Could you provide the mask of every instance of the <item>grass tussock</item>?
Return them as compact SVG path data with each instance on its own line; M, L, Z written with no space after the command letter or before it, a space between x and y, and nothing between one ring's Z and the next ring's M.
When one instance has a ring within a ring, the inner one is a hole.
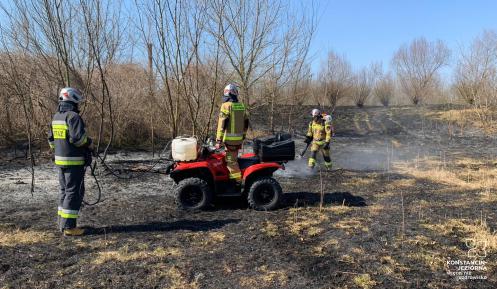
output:
M448 161L442 158L436 158L432 157L418 160L412 163L398 163L394 166L401 172L414 178L412 179L396 180L394 186L405 188L414 187L417 181L424 181L444 185L448 188L459 190L473 190L480 191L481 195L483 201L492 202L497 200L497 192L493 189L497 187L497 166L492 162L465 158Z
M0 229L0 247L2 246L9 247L13 247L17 245L28 245L42 243L46 243L50 241L54 238L54 235L51 233L37 231L14 229Z
M261 229L261 232L265 233L268 237L275 237L280 235L278 226L273 223L274 222L266 221L264 225Z
M223 242L225 240L226 236L224 232L217 231L213 231L211 232L201 232L189 233L186 235L190 243L195 246L209 246L216 245Z
M446 257L441 255L440 253L434 250L428 250L422 249L424 250L415 251L411 253L407 254L407 256L410 260L421 263L432 271L436 271L444 269L444 267L446 263Z
M484 250L488 253L493 253L497 252L497 231L492 231L485 221L480 220L476 221L471 221L459 219L448 219L447 221L437 224L425 224L422 226L434 232L444 236L455 236L469 247L475 247L479 250Z
M198 277L193 280L189 281L187 276L184 274L184 270L174 265L172 266L168 264L162 263L154 267L149 277L152 280L166 279L170 282L168 289L196 289L201 288L200 282Z
M458 131L462 133L463 130L467 127L475 127L480 129L488 133L493 133L497 131L497 124L493 121L488 121L496 118L496 111L488 108L467 108L465 109L454 109L442 111L431 112L426 114L426 117L431 118L435 120L441 121L448 124L449 131L454 133Z
M361 288L366 289L373 288L377 283L377 282L373 280L369 274L362 274L355 276L353 280L355 284L356 285Z
M325 211L320 212L319 210L313 209L309 209L298 208L290 210L289 218L285 221L291 234L298 236L306 235L312 237L322 232L322 230L319 225L329 220L329 218Z
M344 219L340 220L333 225L333 227L346 231L348 233L352 234L360 232L368 232L369 230L367 226L365 226L364 222L365 221L360 218L356 218L354 219L350 218L348 219Z
M287 285L289 278L286 272L282 270L271 270L266 264L257 268L256 270L258 274L250 277L244 276L240 278L240 285L245 288L268 288L283 287Z
M170 279L171 283L170 289L197 289L201 287L199 285L196 279L192 282L188 282L186 278L182 273L180 269L174 266L169 268L166 272L166 276Z
M343 205L339 205L341 206L331 206L325 207L325 211L330 212L335 215L343 215L353 211L353 208Z
M98 265L103 264L110 261L125 262L136 261L148 259L153 258L163 259L169 257L178 257L182 255L181 249L172 247L166 248L162 247L158 247L153 250L144 250L130 251L129 246L124 246L118 250L106 251L97 253L96 259L94 257L93 263Z
M331 238L321 242L317 245L315 245L312 249L313 254L317 256L324 256L327 250L329 249L338 250L340 247L340 245L338 240L334 238Z

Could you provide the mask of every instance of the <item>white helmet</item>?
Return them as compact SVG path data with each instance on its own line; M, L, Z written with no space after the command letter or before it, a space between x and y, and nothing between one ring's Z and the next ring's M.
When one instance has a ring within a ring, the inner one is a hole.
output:
M311 115L314 117L320 115L321 113L319 109L313 109Z
M59 101L69 101L74 103L77 104L83 101L84 97L82 93L77 89L69 87L65 87L67 88L62 88L59 94Z
M331 123L333 119L331 115L329 114L328 114L324 116L324 119L326 123Z
M231 83L224 88L224 96L229 96L231 95L238 96L238 89L236 85Z

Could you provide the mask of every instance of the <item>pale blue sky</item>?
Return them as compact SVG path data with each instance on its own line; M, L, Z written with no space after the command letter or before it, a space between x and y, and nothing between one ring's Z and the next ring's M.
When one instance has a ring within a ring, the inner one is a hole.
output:
M473 39L485 29L497 30L497 0L483 0L467 1L459 0L410 0L377 0L373 1L347 0L318 0L321 15L317 33L312 46L311 51L314 56L313 71L326 56L328 49L332 48L340 54L345 54L355 69L374 61L381 61L386 69L389 64L393 53L404 43L408 42L417 37L423 36L429 40L441 39L446 42L453 53L453 59L458 56L461 46L468 46Z
M290 3L310 3L315 1L318 7L319 21L316 34L311 46L312 72L318 72L321 61L326 58L328 50L332 49L341 54L345 54L355 69L362 67L374 61L381 61L386 70L389 66L392 55L403 44L422 36L430 40L440 39L445 41L453 53L452 61L458 57L461 47L470 45L471 41L485 29L497 31L497 0L368 0L284 0ZM450 72L450 67L444 69L447 77ZM0 0L0 4L8 4L9 0ZM133 0L124 0L126 4L131 4Z

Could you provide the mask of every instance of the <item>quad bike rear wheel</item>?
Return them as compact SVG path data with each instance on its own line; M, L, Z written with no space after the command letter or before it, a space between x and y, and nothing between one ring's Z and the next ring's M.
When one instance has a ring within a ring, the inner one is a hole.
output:
M212 198L212 191L209 185L205 180L198 178L188 178L180 181L177 185L175 189L175 197L178 208L185 210L200 210L205 208L210 205Z
M282 194L282 189L280 185L274 178L270 177L258 177L251 185L248 194L248 202L251 207L256 210L272 210L278 207L281 200Z

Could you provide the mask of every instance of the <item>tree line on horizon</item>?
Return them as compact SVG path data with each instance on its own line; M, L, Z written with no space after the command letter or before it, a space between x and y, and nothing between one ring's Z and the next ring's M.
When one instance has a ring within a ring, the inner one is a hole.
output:
M485 31L469 46L454 56L443 41L420 38L401 46L393 56L388 70L384 72L381 63L374 63L355 71L346 57L331 50L321 63L317 74L313 76L309 50L317 25L317 7L314 2L288 3L282 0L194 0L115 1L83 0L13 0L0 5L0 145L11 146L27 140L36 147L46 148L46 130L57 105L57 93L62 87L75 86L88 97L81 110L96 141L98 150L106 152L109 147L147 144L152 140L163 140L183 134L195 135L202 138L212 133L223 88L230 81L240 86L240 97L253 111L264 106L270 130L281 128L292 130L296 119L301 117L294 107L305 105L330 106L332 111L338 104L351 103L360 107L373 103L389 106L402 95L415 105L429 103L442 94L448 94L482 111L489 111L496 105L497 85L497 34L493 31ZM440 76L440 71L454 60L452 80L447 84ZM286 124L276 124L274 114L285 114ZM28 152L33 159L33 149Z

